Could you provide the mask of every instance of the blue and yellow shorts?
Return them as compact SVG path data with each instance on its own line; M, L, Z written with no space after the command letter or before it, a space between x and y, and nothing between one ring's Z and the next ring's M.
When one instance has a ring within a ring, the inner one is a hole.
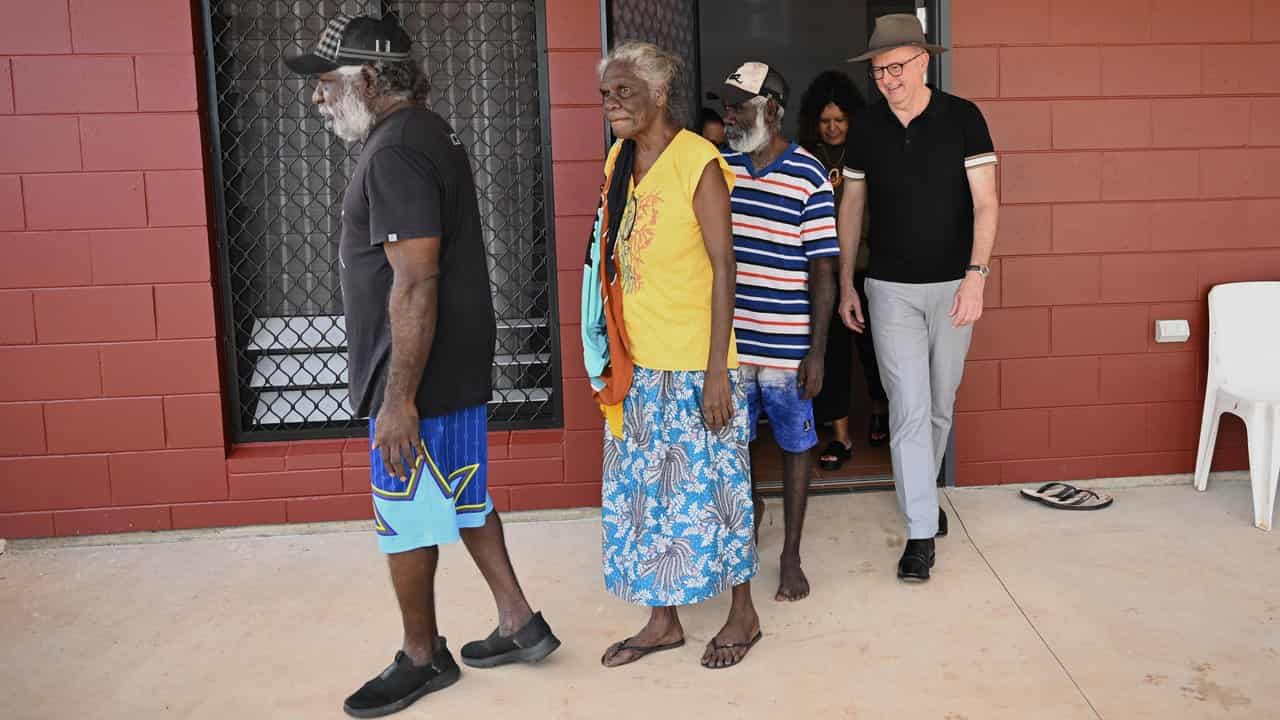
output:
M487 492L487 408L481 405L440 417L423 418L420 422L419 454L411 476L404 482L388 474L379 449L371 450L371 476L375 527L381 552L391 554L456 542L460 539L459 529L481 527L494 506ZM369 423L371 441L375 431L375 423L372 417Z

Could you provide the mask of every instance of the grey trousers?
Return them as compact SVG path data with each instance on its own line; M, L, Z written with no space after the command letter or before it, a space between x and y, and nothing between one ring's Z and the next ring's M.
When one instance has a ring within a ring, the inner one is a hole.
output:
M937 531L939 505L936 482L950 434L956 393L961 381L973 326L954 328L949 313L961 280L926 284L896 283L867 279L866 287L871 325L881 377L889 398L890 412L891 454L900 509L905 516L909 539L932 539Z

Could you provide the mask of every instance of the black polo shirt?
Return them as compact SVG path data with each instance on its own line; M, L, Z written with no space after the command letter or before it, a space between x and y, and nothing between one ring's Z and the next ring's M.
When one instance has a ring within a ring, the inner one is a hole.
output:
M868 276L877 280L906 283L944 282L963 278L972 253L974 209L966 170L998 162L983 114L974 103L931 87L932 96L924 112L904 127L884 100L855 115L850 128L844 175L847 180L867 182L867 207L870 218L869 241L871 254Z
M444 119L426 108L413 107L396 111L381 120L370 133L343 198L339 258L349 355L348 370L351 406L357 417L376 416L382 403L392 344L387 301L394 276L383 245L423 237L441 237L435 336L415 398L420 417L436 417L490 402L496 327L482 228L469 156L461 141Z

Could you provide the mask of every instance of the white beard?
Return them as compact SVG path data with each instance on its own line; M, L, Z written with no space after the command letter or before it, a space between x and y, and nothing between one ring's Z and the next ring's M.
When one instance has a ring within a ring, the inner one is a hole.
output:
M730 147L735 151L748 154L754 153L765 145L770 140L770 133L765 121L765 112L763 107L757 109L753 126L745 130L738 128L726 129L727 140Z
M326 121L326 127L341 139L349 143L365 140L374 124L375 116L355 90L353 81L346 80L336 101L321 107L320 112Z

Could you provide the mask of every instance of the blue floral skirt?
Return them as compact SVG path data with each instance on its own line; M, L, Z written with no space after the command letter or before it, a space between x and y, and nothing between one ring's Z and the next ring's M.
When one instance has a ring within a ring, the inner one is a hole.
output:
M719 432L709 430L703 419L701 404L704 372L659 371L636 367L632 386L624 402L624 433L618 440L605 428L602 499L603 566L606 589L627 602L650 606L678 606L701 602L753 578L759 563L753 538L747 399L736 369L730 373L734 413L733 421Z

